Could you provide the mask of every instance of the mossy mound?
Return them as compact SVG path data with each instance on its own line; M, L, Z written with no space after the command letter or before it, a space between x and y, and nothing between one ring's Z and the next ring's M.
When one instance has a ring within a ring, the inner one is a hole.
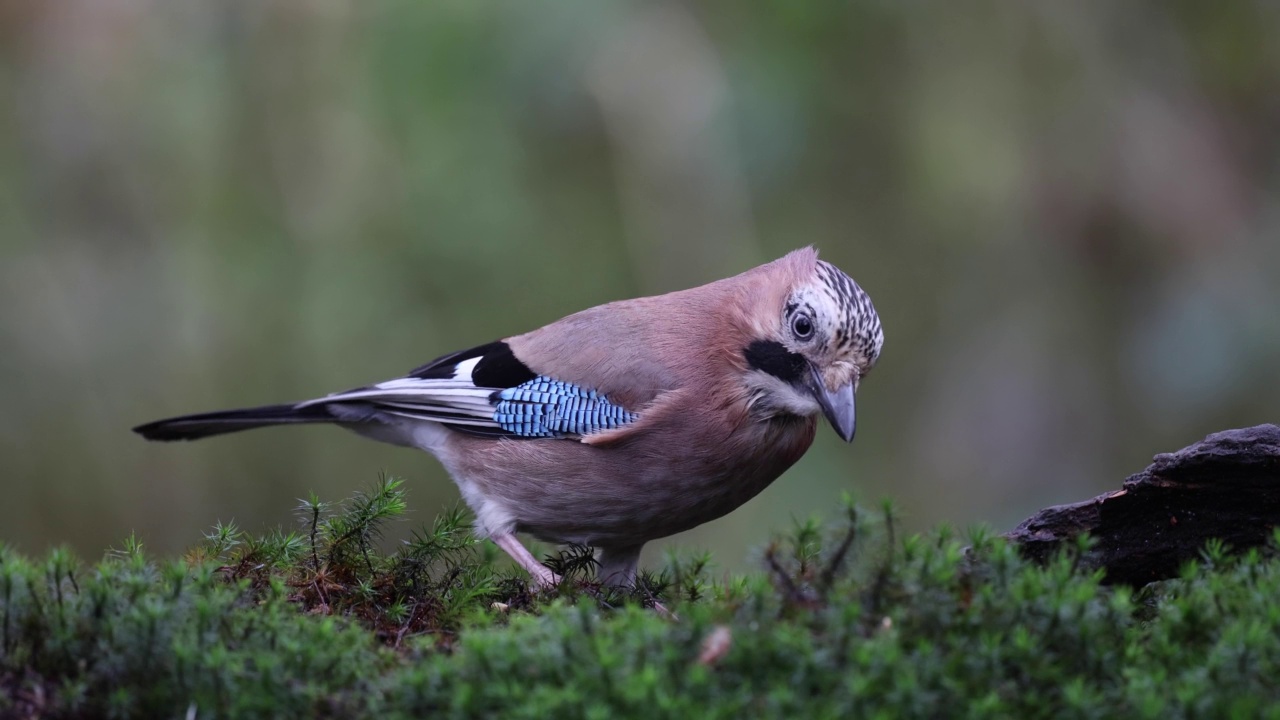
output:
M1043 566L1027 564L1014 547L982 530L960 538L945 530L897 540L889 507L871 514L853 507L830 527L804 522L766 549L761 573L713 583L704 558L674 559L630 596L607 593L590 579L590 554L574 548L554 559L567 581L556 591L536 594L491 548L470 539L462 512L447 513L395 552L382 552L375 541L382 526L405 510L400 483L387 479L333 511L314 499L302 504L300 530L253 537L221 525L182 560L158 564L133 540L90 568L60 550L37 562L0 549L0 717L586 717L1173 717L1280 716L1280 564L1273 546L1234 557L1215 544L1179 578L1138 591L1104 586L1101 574L1080 569L1078 547ZM650 608L657 599L680 616L676 621Z

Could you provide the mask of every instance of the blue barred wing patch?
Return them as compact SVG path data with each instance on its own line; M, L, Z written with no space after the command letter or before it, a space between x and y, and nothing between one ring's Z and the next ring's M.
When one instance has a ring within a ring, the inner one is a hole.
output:
M524 437L559 437L569 435L586 435L594 432L616 428L635 421L638 415L608 401L606 397L594 391L542 376L519 385L496 393L498 401L493 419L506 431Z

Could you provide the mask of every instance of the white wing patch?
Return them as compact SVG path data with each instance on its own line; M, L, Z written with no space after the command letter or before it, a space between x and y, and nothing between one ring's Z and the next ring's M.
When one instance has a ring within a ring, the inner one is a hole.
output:
M454 380L464 380L470 382L472 381L472 374L482 357L476 357L461 362L456 367L454 375Z
M494 403L491 398L497 389L476 387L471 381L470 374L478 360L461 363L453 379L439 379L399 378L364 388L333 394L298 404L298 408L331 403L360 402L372 404L384 412L403 417L464 425L500 428L494 417Z

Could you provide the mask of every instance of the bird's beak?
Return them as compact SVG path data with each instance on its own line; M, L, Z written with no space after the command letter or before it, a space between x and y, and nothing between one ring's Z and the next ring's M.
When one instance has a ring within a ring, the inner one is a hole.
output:
M854 384L850 382L832 391L828 390L817 367L811 364L810 389L823 411L825 416L840 437L847 442L852 441L856 428L856 418Z

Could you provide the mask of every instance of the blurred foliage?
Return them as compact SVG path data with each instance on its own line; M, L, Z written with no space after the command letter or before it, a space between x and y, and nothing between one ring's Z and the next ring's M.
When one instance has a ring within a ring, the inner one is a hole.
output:
M298 399L394 376L436 355L526 330L595 303L709 282L812 243L871 292L889 335L883 362L860 392L860 434L851 449L824 431L812 453L757 501L676 541L711 548L728 568L741 568L764 531L848 488L899 499L909 528L980 520L1008 526L1039 506L1093 495L1164 451L1221 428L1274 421L1280 402L1280 283L1280 5L1266 0L896 2L461 2L238 0L0 0L0 524L5 538L34 553L64 541L88 554L133 529L154 549L178 551L191 526L233 517L251 530L280 523L292 497L347 494L351 479L382 468L429 494L424 507L444 507L458 495L431 459L325 429L266 431L189 446L150 446L127 433L133 424L172 414Z
M588 574L570 579L556 590L532 595L522 580L491 564L497 548L477 549L450 513L394 553L366 552L354 538L371 536L405 510L399 484L385 480L319 522L315 502L301 509L302 531L256 537L217 527L184 563L155 563L134 538L91 568L61 549L36 562L0 547L0 714L24 717L529 717L1257 717L1273 712L1280 661L1279 542L1232 557L1214 543L1176 579L1135 593L1101 585L1101 573L1079 569L1085 540L1042 567L1025 564L1014 547L979 528L963 539L946 530L895 540L894 511L870 512L847 505L847 517L829 525L807 520L773 541L766 552L768 571L712 581L704 557L673 562L651 588L681 616L677 622L626 598L603 598Z

